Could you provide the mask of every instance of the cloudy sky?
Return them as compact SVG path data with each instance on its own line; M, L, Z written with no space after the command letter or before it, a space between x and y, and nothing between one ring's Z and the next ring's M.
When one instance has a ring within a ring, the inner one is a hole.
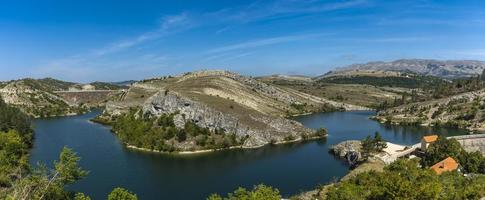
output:
M235 71L246 75L293 74L317 75L348 64L380 60L386 61L403 58L466 59L485 60L485 1L452 1L446 0L434 1L422 0L418 1L358 0L337 1L313 0L240 1L232 0L211 1L193 0L154 1L142 0L133 1L117 0L41 1L1 0L0 5L0 81L27 77L51 77L72 81L87 82L96 80L105 81L116 81L132 79L140 79L203 69L223 69Z

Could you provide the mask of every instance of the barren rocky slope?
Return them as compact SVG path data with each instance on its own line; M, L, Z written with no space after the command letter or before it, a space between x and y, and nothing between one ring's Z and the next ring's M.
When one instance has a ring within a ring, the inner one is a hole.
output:
M362 107L332 101L287 88L281 88L230 72L224 71L199 71L175 77L147 80L133 84L120 101L113 101L108 103L103 117L110 119L126 112L131 108L138 108L144 115L156 118L163 115L172 114L174 123L181 130L187 122L194 123L200 127L213 131L222 129L226 134L235 134L237 140L242 142L242 146L247 148L258 147L266 144L305 139L314 136L315 132L304 127L298 122L284 118L290 114L302 114L308 112L313 112L338 109L351 110L366 109ZM173 144L177 150L196 150L202 148L189 139L189 140Z
M76 98L80 101L71 101L58 93L55 92L60 91L65 91L70 90L83 91L83 86L90 86L92 90L97 88L94 86L62 81L50 78L36 79L25 78L27 79L14 80L6 82L1 82L0 87L0 97L8 104L18 107L26 113L34 117L46 117L72 115L83 112L87 109L78 102L83 102L81 98ZM103 86L103 89L110 88L121 88L118 86L113 86L109 84L96 82L97 85ZM92 106L97 106L93 102ZM102 98L99 102L103 102ZM107 95L103 96L112 97Z
M371 62L364 64L355 64L332 71L323 76L322 77L346 73L353 71L382 71L405 72L411 72L423 75L442 77L447 78L457 78L474 76L481 74L485 67L485 62L481 61L465 60L453 60L445 61L421 59L402 59L390 62Z
M422 102L412 103L389 109L379 112L376 118L383 122L410 124L433 125L441 125L465 128L482 131L485 130L485 90L480 90L478 91L468 92L440 99Z
M374 108L386 101L390 102L397 98L401 98L402 94L411 94L411 90L408 88L376 86L365 84L340 84L320 82L319 80L313 78L300 76L271 75L273 76L269 76L257 77L256 79L269 84L276 85L282 88L290 88L304 93L339 102L371 108Z
M22 80L14 81L10 82L0 89L0 95L4 101L8 104L13 105L19 108L29 115L36 117L44 117L65 115L78 113L79 108L73 105L71 105L63 99L56 95L48 91L44 90L36 84L32 79L26 79Z

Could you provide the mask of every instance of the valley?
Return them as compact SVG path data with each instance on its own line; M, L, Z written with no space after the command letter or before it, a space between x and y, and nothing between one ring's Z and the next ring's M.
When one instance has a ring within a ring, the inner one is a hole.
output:
M453 79L429 75L425 73L394 71L390 69L358 69L312 77L283 75L262 76L253 78L227 71L198 71L131 82L129 86L97 82L86 84L71 83L52 79L25 79L2 82L0 92L6 104L21 110L34 118L43 118L34 121L35 127L36 139L30 163L33 167L39 161L50 163L55 159L61 145L73 146L82 157L96 163L99 157L121 161L126 157L142 166L159 168L163 165L183 165L188 162L198 166L210 160L211 164L203 168L211 176L221 178L233 177L240 172L220 177L215 172L219 170L230 172L232 168L212 169L214 163L222 162L230 166L240 165L242 159L257 166L275 156L284 156L267 169L273 170L282 165L287 165L295 159L290 152L299 151L297 159L307 163L310 154L312 164L318 163L321 169L332 165L337 169L329 173L320 173L318 169L294 165L298 171L308 171L297 176L287 176L290 172L278 171L279 175L299 181L292 184L282 184L266 170L243 169L249 173L256 173L253 178L214 188L202 188L191 197L200 198L209 197L208 190L225 194L238 185L248 187L256 183L255 177L264 177L263 181L282 190L281 194L297 199L317 198L322 200L337 194L335 189L374 169L382 173L395 173L387 169L388 164L378 160L361 163L356 170L349 171L347 165L328 153L330 146L346 140L361 140L376 131L382 133L384 140L404 145L414 144L424 135L435 133L444 136L466 135L485 131L483 116L484 83L481 74ZM97 197L106 196L113 186L94 183L102 180L115 180L114 176L128 173L121 169L108 173L105 165L80 163L99 177L88 176L87 182L74 184L73 188ZM142 188L132 185L147 182L146 178L132 183L117 181L142 197L150 199L159 194L152 188ZM192 180L194 172L169 168L165 168L182 180L170 189L181 188L180 184ZM472 143L462 143L464 149L483 150L480 139ZM317 184L330 183L332 175L343 179L338 182L314 189ZM175 198L189 198L180 190L170 195ZM56 141L64 141L59 144L51 142L46 132L53 132ZM48 119L48 117L78 115L60 118ZM256 154L263 154L256 159L248 159ZM166 185L166 182L154 182L153 185ZM146 172L144 176L148 177L154 174ZM162 175L160 179L173 178ZM151 162L162 162L151 166ZM311 192L301 192L302 188ZM107 126L90 123L97 122Z

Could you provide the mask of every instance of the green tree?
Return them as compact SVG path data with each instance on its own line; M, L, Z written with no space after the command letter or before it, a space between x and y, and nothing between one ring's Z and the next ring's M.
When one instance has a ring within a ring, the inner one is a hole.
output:
M374 137L372 138L369 136L368 136L364 139L361 141L362 151L361 153L364 159L367 159L371 154L376 153L382 152L387 146L387 144L385 140L383 140L379 132L375 132Z
M485 183L485 176L465 177L456 173L444 173L439 176L429 169L423 169L419 167L417 159L400 159L385 167L383 172L370 171L361 173L349 179L337 183L329 188L327 194L327 199L333 200L348 199L451 199L479 199L485 195L485 190L483 190Z
M463 167L465 171L465 172L476 173L485 173L485 160L481 152L477 151L476 152L466 153L468 152L463 152L463 154L460 159L460 163Z
M117 187L108 195L108 200L136 200L138 199L136 195L127 190L123 188Z
M425 166L431 166L438 162L439 162L448 157L451 157L458 161L460 157L461 158L464 151L461 146L459 142L455 139L447 139L444 137L438 137L437 141L433 142L435 143L430 144L423 159L422 160L422 164Z
M80 167L78 165L80 159L75 152L73 152L70 148L64 147L60 154L59 161L55 162L55 169L59 177L58 180L63 184L69 184L79 180L87 176L88 172L84 170Z
M74 200L91 200L91 199L90 197L85 195L86 194L80 193L76 193L75 198L74 196Z
M209 200L223 200L223 198L218 194L212 194L206 199Z
M250 191L247 190L247 189L240 187L233 192L228 194L228 196L224 198L217 194L213 194L208 197L207 200L223 200L221 199L228 200L279 200L282 198L280 194L278 189L272 188L274 187L263 185L265 184L255 185L254 188Z

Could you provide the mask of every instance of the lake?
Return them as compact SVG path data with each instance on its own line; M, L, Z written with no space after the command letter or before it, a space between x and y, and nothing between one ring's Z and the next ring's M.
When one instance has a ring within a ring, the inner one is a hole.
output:
M369 111L322 113L296 117L295 119L310 128L328 128L329 135L326 139L279 145L271 145L257 149L244 150L238 149L191 155L177 155L143 152L125 148L110 131L109 127L93 123L88 120L99 114L99 110L84 115L49 119L34 120L35 142L31 154L31 164L42 162L52 167L52 161L57 160L62 147L67 146L77 152L82 159L79 165L90 172L86 178L70 186L68 189L85 193L94 199L105 199L110 191L115 187L123 187L136 193L140 200L161 199L204 199L212 193L225 194L234 190L239 186L248 187L261 183L277 187L285 197L315 188L318 184L325 184L345 175L348 171L348 166L327 152L330 146L342 141L352 139L360 139L379 131L385 140L395 143L407 145L417 143L424 134L435 133L448 136L466 134L465 130L452 129L397 126L383 125L368 118L376 113Z

